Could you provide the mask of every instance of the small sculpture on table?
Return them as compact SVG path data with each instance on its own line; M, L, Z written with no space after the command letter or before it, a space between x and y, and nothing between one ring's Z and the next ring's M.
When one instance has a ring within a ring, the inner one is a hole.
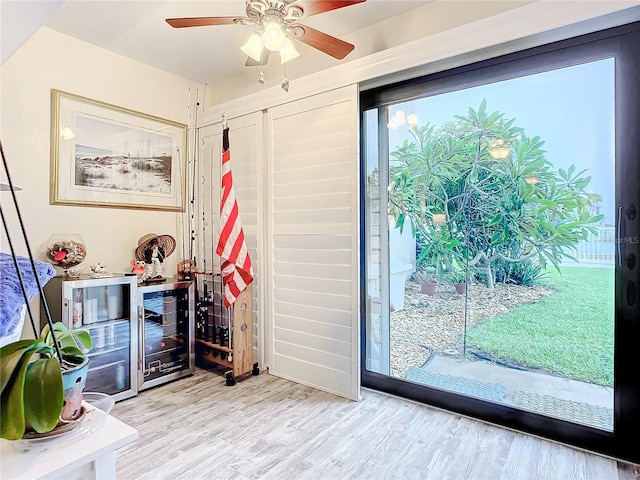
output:
M108 271L106 265L105 265L98 261L97 265L93 265L89 268L91 268L91 272L90 276L93 278L106 278L111 277L114 275L112 273Z
M137 275L139 279L144 273L146 269L145 267L146 265L144 260L130 260L130 264L132 268L132 272L130 273L133 275Z
M163 264L166 258L170 256L175 249L176 243L174 238L169 235L158 235L151 233L140 238L135 252L135 256L138 261L144 261L145 265L145 269L140 279L143 283L158 283L166 280L163 276Z
M143 275L143 280L151 278L155 279L162 278L162 264L164 263L165 255L165 250L158 242L157 238L152 238L143 252L145 260L145 272Z

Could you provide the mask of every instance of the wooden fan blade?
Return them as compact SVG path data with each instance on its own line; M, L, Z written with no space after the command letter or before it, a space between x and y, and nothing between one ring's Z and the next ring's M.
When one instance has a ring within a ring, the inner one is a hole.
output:
M170 25L175 28L206 26L223 25L234 24L237 17L198 17L194 18L174 18L166 19L166 22Z
M367 0L297 0L291 4L302 8L304 17L308 17L314 15L341 8L365 2Z
M255 61L252 57L247 57L247 62L246 60L245 66L249 67L252 66L258 66L267 65L270 53L269 49L263 48L263 49L261 53L261 61L259 62Z
M290 27L300 27L305 32L302 36L294 38L331 56L337 59L342 59L355 48L355 46L332 36L307 26L297 24Z

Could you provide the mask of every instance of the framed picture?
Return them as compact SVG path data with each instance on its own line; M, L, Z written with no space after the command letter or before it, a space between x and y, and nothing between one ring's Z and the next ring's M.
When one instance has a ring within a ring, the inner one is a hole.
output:
M51 180L50 203L54 204L178 211L184 211L185 201L187 126L182 124L53 89L52 94L51 153Z

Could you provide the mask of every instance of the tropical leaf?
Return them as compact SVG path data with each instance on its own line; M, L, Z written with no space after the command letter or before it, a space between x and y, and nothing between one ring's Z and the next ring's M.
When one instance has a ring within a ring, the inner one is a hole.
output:
M50 327L45 325L38 339L31 339L14 342L0 348L0 381L2 386L0 400L0 437L10 440L21 439L25 431L25 418L36 431L43 432L51 430L57 424L59 415L62 409L63 396L62 377L59 360L55 353L53 336ZM88 332L81 330L72 332L60 322L53 326L63 354L84 355L79 346L91 348L91 339ZM29 363L34 354L39 354L41 358Z
M17 440L23 437L25 429L24 402L24 393L25 375L29 360L33 352L33 344L32 346L22 349L23 353L17 362L15 371L12 375L12 381L7 384L0 396L0 437L10 440Z
M26 372L24 394L24 413L26 421L39 433L43 433L51 431L57 425L63 406L64 397L61 367L57 357L39 359L29 365Z
M74 331L74 337L80 345L87 351L91 349L93 345L92 343L92 339L88 331L84 330Z
M59 345L63 350L68 347L78 349L79 345L87 351L92 348L92 340L89 334L86 330L82 330L72 331L61 322L56 322L54 325L54 332ZM41 331L40 340L53 348L53 337L49 325L45 325Z
M71 346L66 346L61 348L61 352L63 356L80 356L84 355L85 352L76 346L73 346L69 345Z
M3 392L6 386L16 370L16 368L23 355L29 354L29 352L33 352L33 348L28 349L37 343L39 343L34 339L26 339L10 343L0 348L0 383L1 387L0 392Z

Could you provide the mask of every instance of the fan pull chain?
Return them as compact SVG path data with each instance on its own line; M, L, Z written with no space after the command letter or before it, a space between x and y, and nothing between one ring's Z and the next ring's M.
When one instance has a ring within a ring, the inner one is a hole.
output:
M284 64L283 69L283 73L281 81L281 88L286 92L290 91L289 90L289 81L287 77L286 76L286 64Z

